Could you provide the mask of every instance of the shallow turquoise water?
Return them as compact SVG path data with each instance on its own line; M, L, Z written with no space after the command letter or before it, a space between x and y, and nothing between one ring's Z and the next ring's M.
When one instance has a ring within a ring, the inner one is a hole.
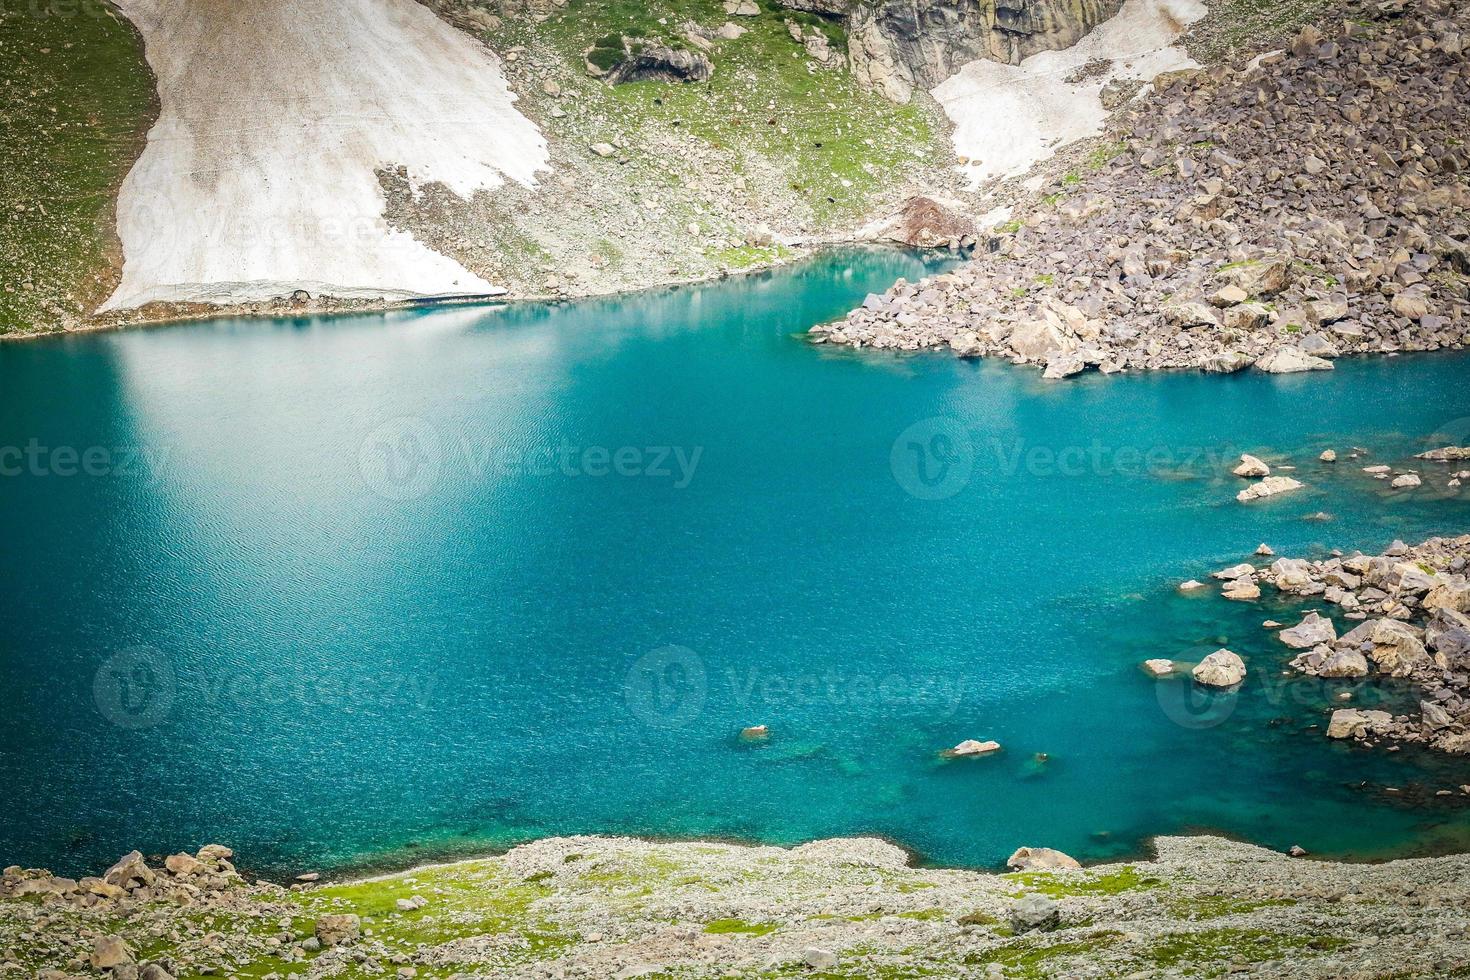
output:
M795 841L841 834L882 833L943 864L995 865L1019 844L1048 845L1094 860L1136 851L1149 835L1206 827L1276 846L1363 857L1463 846L1470 812L1433 791L1470 781L1470 764L1329 745L1317 729L1337 688L1281 683L1285 652L1259 622L1292 609L1176 596L1173 584L1245 558L1261 540L1289 554L1470 530L1470 505L1432 490L1391 496L1351 465L1315 462L1322 447L1364 446L1389 463L1470 425L1470 358L1450 354L1340 363L1336 373L1286 377L1168 374L1044 384L1033 370L934 355L897 357L812 348L797 334L922 266L901 252L841 253L774 275L593 303L189 326L0 346L0 449L1 478L0 775L11 803L0 818L0 861L88 872L135 846L155 853L222 839L260 871L319 869L469 852L554 833L604 832ZM1184 686L1149 682L1135 666L1148 656L1195 658L1225 643L1249 658L1253 674L1240 695L1197 706ZM1225 468L1241 450L1297 459L1309 490L1246 508ZM943 764L935 751L969 737L1002 741L1000 756ZM739 728L770 724L768 744L741 744ZM1396 695L1367 687L1358 702Z

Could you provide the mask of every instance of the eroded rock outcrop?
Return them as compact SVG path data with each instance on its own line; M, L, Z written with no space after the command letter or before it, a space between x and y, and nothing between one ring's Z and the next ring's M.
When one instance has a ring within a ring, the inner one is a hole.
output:
M943 82L967 62L982 58L1014 64L1037 52L1067 48L1118 11L1123 0L834 0L780 0L783 6L844 20L848 31L850 63L855 77L893 101L908 102L915 88L929 88Z

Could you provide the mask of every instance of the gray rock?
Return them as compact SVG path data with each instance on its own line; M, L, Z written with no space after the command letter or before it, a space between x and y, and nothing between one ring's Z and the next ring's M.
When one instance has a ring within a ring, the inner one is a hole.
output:
M1048 931L1057 928L1061 921L1060 907L1057 902L1038 893L1032 893L1024 896L1012 906L1009 918L1012 929L1017 935L1033 931Z

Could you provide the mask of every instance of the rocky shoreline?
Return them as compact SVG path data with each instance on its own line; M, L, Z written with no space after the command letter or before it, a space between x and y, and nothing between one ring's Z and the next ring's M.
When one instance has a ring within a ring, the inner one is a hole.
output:
M1230 373L1250 367L1273 373L1330 369L1339 355L1462 348L1470 341L1470 188L1464 176L1470 169L1470 77L1465 54L1470 11L1442 0L1389 1L1342 8L1329 27L1304 29L1287 51L1159 79L1156 93L1126 104L1090 153L1072 155L1073 170L1055 173L1009 223L982 237L975 262L919 283L901 283L840 321L813 329L813 341L889 350L947 349L962 357L1003 357L1044 368L1047 379L1067 378L1092 368L1105 372L1178 368Z
M134 851L99 876L73 880L11 866L0 879L0 975L158 980L187 976L283 978L616 977L1151 977L1217 975L1323 977L1445 976L1470 955L1470 930L1461 911L1470 900L1470 855L1350 865L1299 859L1219 838L1160 838L1153 860L1084 869L1045 847L1018 850L1011 874L915 868L901 849L875 839L824 840L791 849L579 837L541 840L497 857L422 868L364 881L281 885L242 878L229 848L216 845L150 862Z
M1455 755L1470 755L1470 577L1470 533L1456 537L1433 537L1413 547L1397 540L1380 555L1335 552L1320 561L1280 556L1265 566L1243 563L1211 573L1227 600L1257 601L1265 588L1287 597L1321 601L1322 609L1308 609L1295 624L1266 621L1286 649L1299 651L1289 668L1303 675L1330 680L1354 681L1368 677L1399 680L1418 693L1418 711L1404 714L1345 706L1334 711L1326 727L1327 738L1357 740L1369 745L1417 744ZM1196 674L1197 682L1227 688L1240 683L1245 677L1244 665L1223 684ZM1344 701L1353 697L1350 683L1336 697ZM1202 584L1193 580L1180 587L1192 592ZM1340 633L1336 618L1354 624Z

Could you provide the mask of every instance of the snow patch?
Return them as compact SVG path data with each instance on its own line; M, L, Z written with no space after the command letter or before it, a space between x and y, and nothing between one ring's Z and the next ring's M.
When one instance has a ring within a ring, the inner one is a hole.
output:
M1208 12L1201 0L1127 0L1120 12L1069 49L1035 54L1016 66L985 60L972 61L932 91L955 125L955 151L971 161L964 168L975 188L992 179L1018 176L1053 154L1059 146L1101 133L1108 114L1099 95L1109 80L1130 78L1149 81L1165 72L1199 66L1174 41ZM1106 68L1078 81L1066 80L1085 66L1100 59L1109 62Z
M548 160L547 144L535 125L517 111L497 57L477 40L443 22L415 0L118 0L119 9L140 29L159 88L161 111L143 153L121 188L117 219L124 252L123 280L103 311L168 300L229 304L272 298L299 288L333 296L401 298L505 292L387 223L377 169L403 166L414 188L437 180L462 197L498 187L508 178L529 187Z

